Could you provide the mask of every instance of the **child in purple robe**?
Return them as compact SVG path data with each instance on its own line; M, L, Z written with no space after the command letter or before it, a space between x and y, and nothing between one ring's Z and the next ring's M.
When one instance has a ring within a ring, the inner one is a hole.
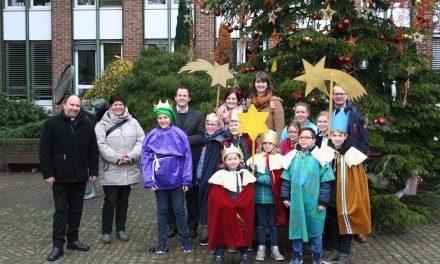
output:
M184 132L174 125L176 117L168 101L165 103L159 102L154 108L154 114L157 118L158 126L150 131L144 138L141 156L142 168L142 172L144 179L144 187L155 193L157 205L158 245L153 251L158 254L162 254L168 252L167 244L167 218L169 205L169 201L171 201L174 212L182 250L186 253L192 252L193 248L188 241L188 230L185 213L184 202L184 192L188 191L192 184L192 164L191 151L188 138Z

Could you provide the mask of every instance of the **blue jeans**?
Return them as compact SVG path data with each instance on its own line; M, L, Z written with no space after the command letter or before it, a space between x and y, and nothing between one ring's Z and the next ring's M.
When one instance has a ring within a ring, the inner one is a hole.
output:
M215 248L214 253L217 256L224 256L224 251L225 253L226 247L224 246L219 246ZM237 248L239 251L241 256L248 255L248 247L241 247Z
M176 220L176 224L178 231L179 235L179 239L182 245L188 242L188 229L186 221L185 211L184 204L184 193L181 186L177 188L170 190L157 190L155 191L157 206L157 214L158 236L158 242L162 245L166 245L167 239L168 227L167 223L168 209L169 200L171 200Z
M257 222L258 237L258 241L259 245L266 245L266 225L269 224L271 246L275 246L278 245L278 232L276 224L275 208L275 204L256 204L255 206L256 210Z
M311 246L312 252L321 254L322 252L322 234L320 234L320 235L316 237L310 238L309 239ZM294 239L292 245L294 253L295 252L302 252L303 250L303 240L301 239Z

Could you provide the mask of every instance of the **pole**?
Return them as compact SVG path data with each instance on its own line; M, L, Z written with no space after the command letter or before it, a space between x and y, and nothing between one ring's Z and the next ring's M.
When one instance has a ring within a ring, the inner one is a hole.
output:
M334 79L334 75L332 74L330 74L330 82L329 99L329 125L331 130L332 113L333 101L333 91Z
M218 112L219 104L220 89L220 85L218 83L217 86L217 91L216 106L216 113Z

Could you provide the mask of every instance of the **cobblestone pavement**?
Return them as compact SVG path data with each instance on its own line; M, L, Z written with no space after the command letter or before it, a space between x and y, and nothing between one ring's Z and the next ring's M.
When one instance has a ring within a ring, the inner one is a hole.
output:
M193 253L185 254L180 248L177 238L169 239L168 246L171 252L161 255L147 252L148 248L156 245L156 203L153 195L140 185L133 188L130 200L128 221L126 226L131 240L127 242L118 241L113 233L113 244L105 245L100 242L101 218L101 209L103 202L103 195L102 188L97 185L98 197L92 200L85 201L80 231L80 240L90 245L90 252L79 252L66 249L63 257L59 259L57 263L189 263L212 263L212 254L204 247L199 246L196 239L191 241L195 249ZM0 263L41 263L46 262L46 258L52 247L51 237L52 223L52 215L54 210L51 189L43 183L41 175L37 173L18 173L8 174L0 174ZM440 220L433 223L402 232L389 231L377 234L369 239L367 244L353 243L351 263L440 263ZM287 263L291 257L290 244L284 232L281 236L280 248L286 258L284 262L271 261L269 257L263 263ZM239 253L227 253L225 257L225 263L239 263ZM304 263L312 263L308 257Z

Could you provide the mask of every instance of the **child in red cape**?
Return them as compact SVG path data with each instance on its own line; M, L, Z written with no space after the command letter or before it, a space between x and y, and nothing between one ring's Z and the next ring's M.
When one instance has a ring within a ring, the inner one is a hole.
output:
M227 247L233 247L238 249L241 255L241 264L247 264L251 262L248 252L248 247L252 246L252 240L254 221L254 188L253 184L257 179L247 170L242 168L240 164L242 157L241 150L232 144L228 147L224 147L222 158L227 167L218 171L209 179L210 187L208 198L208 235L209 239L208 250L214 250L214 264L223 264L224 252Z

